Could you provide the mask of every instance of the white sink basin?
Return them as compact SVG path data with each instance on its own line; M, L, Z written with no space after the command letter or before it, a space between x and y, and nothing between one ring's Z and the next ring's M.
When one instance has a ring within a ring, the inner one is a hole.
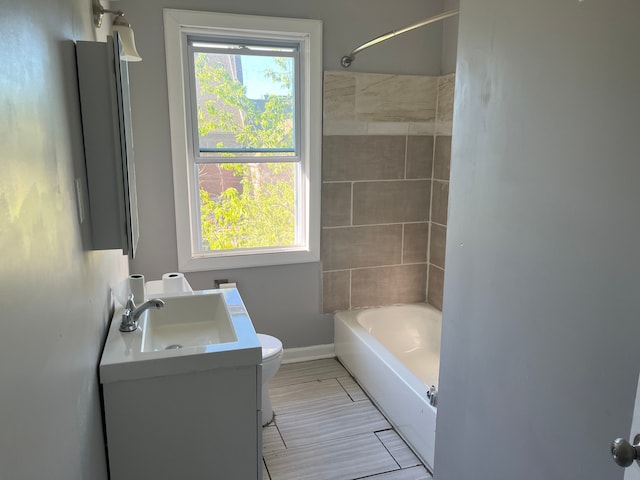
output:
M140 320L140 325L142 332L141 352L152 352L233 342L237 341L231 318L222 294L218 293L212 293L196 296L162 297L166 305L160 309L151 308L145 311Z
M251 366L260 364L262 357L260 344L247 311L237 289L230 289L197 291L171 295L157 294L165 303L165 307L159 310L154 308L145 311L139 318L139 328L131 332L121 332L119 328L124 308L116 311L110 326L100 364L100 380L101 384L171 375L186 374L220 368ZM179 345L183 348L172 347Z

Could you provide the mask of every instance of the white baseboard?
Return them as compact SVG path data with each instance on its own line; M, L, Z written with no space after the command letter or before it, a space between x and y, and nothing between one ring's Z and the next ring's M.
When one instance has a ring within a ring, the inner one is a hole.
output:
M283 364L330 358L335 358L335 353L334 344L328 344L324 345L319 345L304 347L284 349L282 361Z

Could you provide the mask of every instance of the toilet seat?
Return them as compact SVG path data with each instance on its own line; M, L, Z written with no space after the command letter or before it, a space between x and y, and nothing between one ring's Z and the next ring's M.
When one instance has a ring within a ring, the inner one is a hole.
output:
M263 363L267 361L271 360L277 357L282 354L283 347L280 340L272 336L264 334L257 334L260 343L262 348L262 359Z

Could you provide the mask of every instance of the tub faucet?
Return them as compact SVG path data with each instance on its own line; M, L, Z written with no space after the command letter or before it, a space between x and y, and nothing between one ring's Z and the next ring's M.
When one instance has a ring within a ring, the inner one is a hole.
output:
M133 298L132 293L129 297L123 313L119 330L122 332L131 332L137 330L138 324L138 319L144 311L152 307L158 308L159 309L165 306L165 302L161 299L157 298L151 299L136 307Z

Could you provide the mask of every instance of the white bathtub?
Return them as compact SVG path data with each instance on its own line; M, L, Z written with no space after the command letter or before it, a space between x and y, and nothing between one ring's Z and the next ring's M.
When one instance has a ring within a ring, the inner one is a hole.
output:
M423 462L432 470L434 455L436 420L436 407L432 406L428 395L429 387L438 385L441 327L441 312L427 304L410 304L337 312L334 317L335 325L335 349L337 357L355 378Z

